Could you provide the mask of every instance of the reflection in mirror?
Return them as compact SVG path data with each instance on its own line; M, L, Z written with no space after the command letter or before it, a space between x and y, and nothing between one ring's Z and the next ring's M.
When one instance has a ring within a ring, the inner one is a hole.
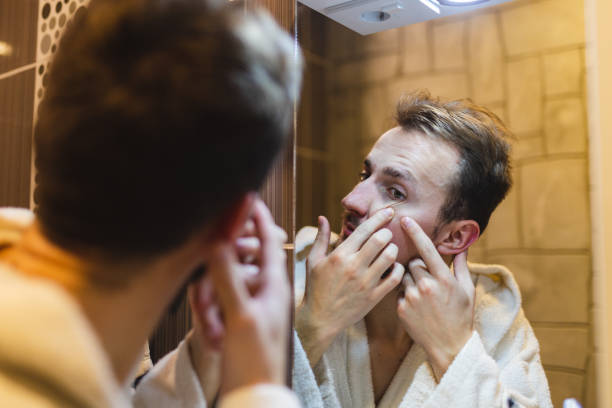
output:
M561 406L564 399L574 397L585 407L596 407L590 303L591 295L591 260L586 113L583 0L514 1L473 13L417 24L363 37L301 5L298 14L298 39L306 55L307 67L297 132L297 198L296 231L306 226L316 226L319 214L328 217L333 232L341 232L343 208L340 202L356 185L364 160L377 139L394 125L394 108L401 94L423 88L444 99L468 98L492 111L507 124L516 137L512 140L513 188L494 213L485 232L469 250L469 262L506 265L520 286L523 310L540 344L540 353L554 406ZM334 382L347 381L352 386L337 398L352 398L355 407L370 397L382 405L400 406L400 388L409 386L397 378L410 372L403 354L383 342L376 343L368 330L370 358L343 362L356 369L375 372L363 379L333 377ZM298 260L305 258L299 232L295 242ZM394 358L391 369L377 371L377 365ZM296 289L299 293L304 286L297 264ZM490 345L484 340L484 350L491 354ZM404 344L409 354L418 349ZM314 239L315 230L302 230L302 234L310 233ZM357 325L354 334L367 328ZM299 330L299 311L295 319Z

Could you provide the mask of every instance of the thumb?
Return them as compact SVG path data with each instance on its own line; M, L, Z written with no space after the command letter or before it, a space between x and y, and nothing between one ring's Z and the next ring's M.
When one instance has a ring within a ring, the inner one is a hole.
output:
M453 268L458 282L471 296L474 291L474 285L472 281L471 277L467 263L467 250L456 255L453 260Z
M200 339L208 346L217 351L220 351L221 344L224 332L224 326L220 314L219 308L215 300L214 289L212 282L209 276L205 276L197 282L190 285L188 289L188 298L192 316L192 323L194 327L196 339Z
M318 263L326 256L329 245L331 232L329 222L324 216L319 216L318 219L319 229L318 227L318 232L307 260L308 262L307 270L308 272Z

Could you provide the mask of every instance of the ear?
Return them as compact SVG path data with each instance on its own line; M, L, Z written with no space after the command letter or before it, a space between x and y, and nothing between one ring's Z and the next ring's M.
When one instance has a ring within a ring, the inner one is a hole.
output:
M219 215L213 224L207 239L208 242L215 241L233 241L239 237L243 231L246 223L251 215L254 204L257 198L257 192L248 192L231 204L224 210Z
M437 244L437 249L440 254L445 255L455 255L465 251L479 238L480 232L479 226L477 222L473 220L461 220L459 221L454 221L444 226L438 235Z

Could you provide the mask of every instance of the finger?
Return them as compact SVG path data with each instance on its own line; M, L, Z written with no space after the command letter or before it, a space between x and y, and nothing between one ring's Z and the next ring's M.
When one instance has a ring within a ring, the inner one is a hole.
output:
M427 270L427 266L423 260L419 258L413 258L408 264L408 268L415 283L417 283L423 279L431 278L431 276Z
M368 270L368 280L374 284L377 284L384 272L395 263L398 253L398 249L397 245L391 243L382 250L378 256L370 266Z
M375 260L379 258L383 250L391 240L393 236L391 231L386 228L382 228L369 237L368 239L359 251L357 256L358 260L361 264L368 265L372 264ZM391 266L392 262L386 266Z
M409 270L408 272L404 273L402 280L402 285L405 290L408 286L415 286L416 284L413 277L412 276L412 275Z
M367 220L358 226L351 234L341 245L345 249L352 253L357 252L372 235L375 232L388 223L393 218L394 210L388 207L380 210Z
M213 285L211 279L205 278L195 284L190 285L188 289L188 300L192 313L194 326L210 346L216 349L220 346L224 333L224 325L221 316L220 310L215 298Z
M284 229L277 225L275 225L275 232L277 236L278 239L283 243L287 242L288 236Z
M258 260L261 247L259 239L256 237L253 236L249 237L241 237L236 240L236 250L239 258L241 262L247 264L254 263Z
M266 205L261 200L257 200L254 206L254 219L258 233L261 245L261 257L259 277L261 283L277 282L282 283L287 281L286 266L286 255L283 248L282 243L279 239L276 229L276 225Z
M453 267L455 274L456 278L461 286L465 289L471 291L467 293L472 293L474 289L474 285L471 277L467 263L467 250L458 254L454 258L453 263Z
M242 265L241 272L245 278L245 283L248 289L248 291L251 296L255 294L259 290L260 286L260 276L259 274L260 270L259 266L250 264L245 264L247 265Z
M403 217L401 221L402 227L414 244L420 256L427 266L427 268L432 275L438 277L446 271L446 274L451 274L447 266L438 252L431 240L418 224L412 219L408 217Z
M252 218L249 218L244 225L243 230L241 234L242 237L246 237L253 236L256 234L255 224Z
M406 299L405 297L399 297L398 300L397 306L397 310L398 316L403 317L405 317L407 308L407 304Z
M217 296L222 309L230 313L241 310L248 298L248 292L245 284L244 277L239 268L240 264L238 260L233 245L222 243L213 248L211 257L208 266L208 270L216 290Z
M325 257L329 246L331 232L329 222L324 216L318 216L318 232L308 258L308 263L310 267L313 267Z
M380 284L373 290L374 297L378 300L382 299L385 296L401 283L405 270L404 266L396 262L393 266L393 268L387 277L381 280Z

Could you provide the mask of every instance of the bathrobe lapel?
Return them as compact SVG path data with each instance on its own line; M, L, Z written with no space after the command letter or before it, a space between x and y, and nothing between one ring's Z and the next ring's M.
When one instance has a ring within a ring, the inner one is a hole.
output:
M414 344L407 353L379 403L376 406L374 397L367 332L364 320L363 319L346 331L347 351L346 367L350 392L350 401L343 401L355 408L381 408L414 407L424 402L432 392L436 385L431 367L427 361L426 353L421 346Z

